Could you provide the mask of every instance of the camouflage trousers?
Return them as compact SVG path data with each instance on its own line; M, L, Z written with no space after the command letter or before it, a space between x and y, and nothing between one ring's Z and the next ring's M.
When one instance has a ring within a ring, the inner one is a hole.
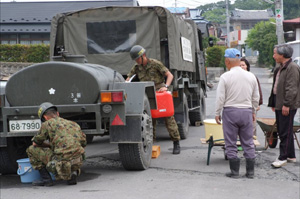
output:
M174 116L170 116L172 117L166 117L164 118L165 124L170 136L172 141L176 141L180 140L180 135L179 133L177 124L175 120ZM153 139L156 139L156 126L157 120L158 119L152 118L153 126Z
M83 157L82 156L76 157L72 157L72 159L70 160L65 160L60 157L56 156L50 148L34 147L36 146L31 145L26 151L29 158L31 164L34 169L39 170L46 167L47 171L50 172L55 175L55 179L58 180L70 180L71 174L74 171L78 171L82 165L83 161Z

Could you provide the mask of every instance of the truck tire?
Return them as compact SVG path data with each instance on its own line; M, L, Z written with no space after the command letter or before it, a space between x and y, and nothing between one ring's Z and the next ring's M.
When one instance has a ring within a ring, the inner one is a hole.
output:
M153 131L151 114L149 101L147 95L145 95L144 100L144 109L142 117L141 128L142 139L142 143L135 143L118 144L120 157L122 163L124 168L127 170L146 170L150 166L152 155L153 135Z
M189 115L190 123L192 126L196 126L196 122L200 122L200 125L203 125L203 122L206 117L206 107L205 98L202 88L200 91L200 100L199 98L200 104L200 108L189 112Z
M10 137L12 138L7 138L7 147L4 147L0 148L0 173L3 174L14 174L17 172L18 166L17 162L16 162L18 159L27 158L26 150L31 144L31 137L22 137L14 138Z
M179 132L180 134L181 139L186 139L188 135L189 131L189 110L188 105L187 98L185 94L183 94L183 122L181 123L177 123Z

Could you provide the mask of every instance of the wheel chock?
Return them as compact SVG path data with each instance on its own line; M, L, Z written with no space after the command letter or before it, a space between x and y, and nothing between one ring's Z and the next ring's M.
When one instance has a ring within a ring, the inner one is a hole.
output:
M152 148L152 158L157 158L160 154L160 146L158 145L153 145Z

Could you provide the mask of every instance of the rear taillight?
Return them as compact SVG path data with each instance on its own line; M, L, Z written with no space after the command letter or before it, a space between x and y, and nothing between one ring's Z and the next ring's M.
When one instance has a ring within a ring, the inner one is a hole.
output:
M101 92L101 103L112 103L110 102L120 103L124 101L124 95L123 91L115 91L113 92Z
M112 101L115 102L123 102L123 92L112 92Z

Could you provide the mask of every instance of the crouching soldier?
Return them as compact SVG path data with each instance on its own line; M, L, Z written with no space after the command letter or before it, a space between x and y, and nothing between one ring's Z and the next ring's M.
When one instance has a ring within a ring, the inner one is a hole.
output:
M80 173L80 168L83 161L85 152L84 148L86 145L86 135L81 130L80 126L76 123L59 117L59 112L57 112L57 107L48 102L46 102L41 104L38 111L38 115L42 122L41 128L38 134L32 138L32 145L26 150L31 164L34 169L38 170L41 176L40 180L33 181L32 185L39 186L52 186L53 182L49 172L54 174L56 180L67 180L68 185L73 185L77 184L77 177Z

